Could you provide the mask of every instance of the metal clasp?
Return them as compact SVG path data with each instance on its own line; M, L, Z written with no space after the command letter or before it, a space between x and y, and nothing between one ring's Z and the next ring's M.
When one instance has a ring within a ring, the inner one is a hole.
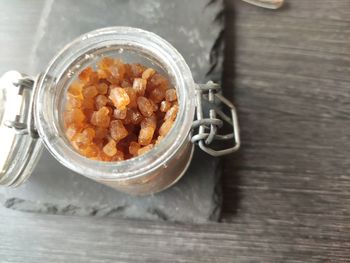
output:
M191 140L193 143L197 143L202 150L215 157L229 154L238 150L240 146L240 140L238 120L236 110L233 104L220 93L220 86L210 80L207 84L198 84L196 91L197 105L196 114L197 120L194 121L192 125L193 134ZM233 140L233 146L222 150L216 150L208 146L215 140L220 140L222 141ZM224 122L228 123L232 128L232 133L224 134L225 135L218 134L218 130L223 126ZM215 105L215 98L222 104L230 109L231 116L227 116L222 110L220 105ZM209 117L204 118L203 107L203 99L208 102L210 108L209 111Z
M34 114L33 116L34 111L33 92L35 81L31 78L27 76L23 76L23 77L17 80L13 85L19 88L17 94L22 96L23 109L21 110L22 114L20 115L16 115L15 120L8 120L4 121L4 125L15 130L19 134L29 134L33 138L38 138L39 136L35 128L34 121ZM26 90L31 92L23 92ZM27 102L30 105L26 105Z

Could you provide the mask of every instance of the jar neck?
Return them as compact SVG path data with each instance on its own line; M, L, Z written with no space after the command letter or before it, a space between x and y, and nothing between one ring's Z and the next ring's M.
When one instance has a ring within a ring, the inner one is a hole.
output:
M195 85L190 70L182 56L166 41L153 33L138 29L125 27L113 27L93 31L80 37L67 46L54 58L38 83L38 92L35 102L35 120L37 124L39 133L49 151L64 165L78 173L94 178L105 178L113 180L120 180L144 175L162 165L176 154L182 145L189 142L189 135L195 111ZM78 73L77 69L95 63L100 55L112 55L120 57L124 56L126 61L131 59L136 60L144 60L161 68L168 76L172 84L177 90L179 105L179 112L173 127L167 136L149 152L141 156L129 160L111 163L95 161L85 158L75 151L65 137L62 125L61 115L64 95L70 83Z

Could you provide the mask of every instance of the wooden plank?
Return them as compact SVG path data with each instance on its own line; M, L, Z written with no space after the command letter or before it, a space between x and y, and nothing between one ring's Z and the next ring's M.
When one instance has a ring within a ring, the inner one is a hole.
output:
M230 224L188 225L157 223L145 221L119 220L110 218L79 217L44 215L0 210L0 225L5 226L0 228L0 256L1 262L11 263L16 262L128 262L255 262L322 262L332 260L328 262L345 262L350 255L350 251L345 250L347 243L334 242L335 237L328 234L334 229L330 228L321 239L311 238L308 232L312 228L305 226L294 226L292 232L290 222L276 220L267 222L257 221L251 221L249 225L240 223ZM325 251L327 255L318 252Z
M350 238L350 178L349 173L350 129L350 2L341 0L331 1L323 0L317 1L292 0L287 2L285 7L279 11L262 10L237 1L226 1L224 81L226 94L233 98L238 108L243 142L241 151L233 156L226 157L223 182L224 192L224 208L223 221L242 225L242 235L252 235L256 230L264 232L270 230L274 233L267 238L266 242L291 242L290 253L286 253L286 259L294 259L299 256L309 263L311 259L321 262L349 262ZM313 245L314 255L304 248ZM268 248L271 254L281 245L277 244L276 248ZM302 246L298 243L302 238L306 242ZM333 247L342 244L342 249Z

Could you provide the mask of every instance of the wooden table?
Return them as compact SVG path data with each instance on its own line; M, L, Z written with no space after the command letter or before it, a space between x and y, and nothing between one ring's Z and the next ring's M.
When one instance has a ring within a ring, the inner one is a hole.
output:
M240 152L225 159L223 184L224 190L224 210L221 224L186 225L140 221L129 221L104 218L59 216L21 213L0 208L0 262L215 262L350 262L350 59L350 2L346 0L287 0L287 5L279 11L264 10L238 2L227 1L222 16L225 30L223 35L224 51L224 67L223 78L226 94L231 95L238 107L243 145ZM14 2L13 11L17 13L14 19L9 12L1 15L0 32L20 33L19 29L28 30L38 25L22 22L41 13L38 2ZM26 67L10 57L5 50L0 50L0 57L20 70ZM25 52L25 44L19 52L17 56ZM17 45L9 39L4 39L11 45ZM1 65L2 71L7 65Z

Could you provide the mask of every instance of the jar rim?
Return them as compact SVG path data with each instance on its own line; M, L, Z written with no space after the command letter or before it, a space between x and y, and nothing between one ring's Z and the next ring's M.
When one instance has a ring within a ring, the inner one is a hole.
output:
M127 27L108 27L95 30L82 35L64 47L52 60L37 84L37 94L35 100L35 120L38 131L46 147L58 161L70 169L93 179L121 180L140 177L153 171L166 163L168 159L173 157L182 145L188 140L195 111L195 85L190 69L181 54L168 42L154 33L137 28ZM67 141L64 134L59 129L59 120L56 100L53 95L62 78L66 74L67 70L78 57L88 53L92 50L108 43L123 48L132 48L145 52L149 52L154 59L158 59L166 68L167 73L173 77L175 86L179 94L179 113L171 130L163 140L150 151L143 155L123 161L115 162L105 162L88 159L75 151Z

